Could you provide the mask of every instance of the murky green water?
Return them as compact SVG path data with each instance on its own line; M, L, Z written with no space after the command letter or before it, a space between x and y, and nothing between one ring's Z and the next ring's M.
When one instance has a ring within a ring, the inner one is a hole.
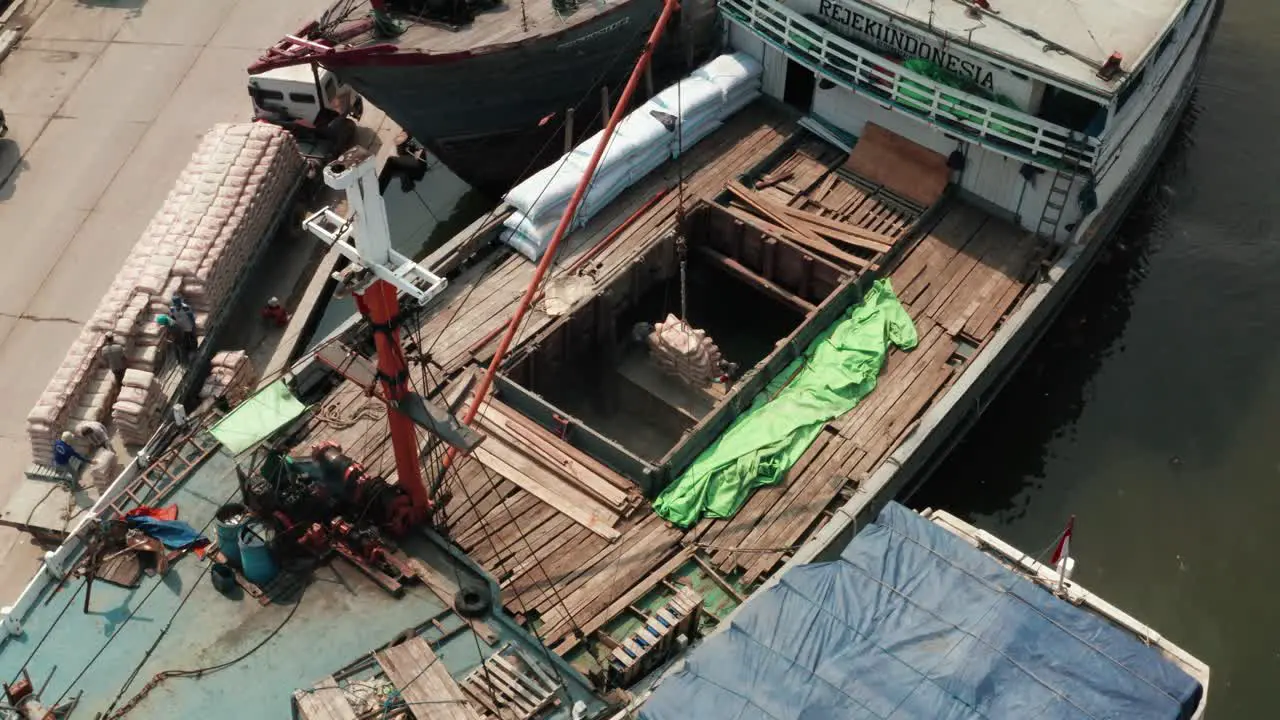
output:
M1275 216L1280 205L1280 76L1280 4L1270 0L1229 0L1185 131L1117 238L1114 250L1090 275L1062 317L966 440L913 500L913 505L945 507L1029 550L1049 543L1070 514L1078 515L1075 542L1078 579L1212 665L1209 716L1215 720L1274 718L1280 671L1280 574L1276 536L1280 505L1280 236Z

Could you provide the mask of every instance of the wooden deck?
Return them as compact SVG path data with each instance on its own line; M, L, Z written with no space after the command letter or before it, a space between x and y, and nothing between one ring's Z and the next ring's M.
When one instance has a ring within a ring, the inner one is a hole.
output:
M510 250L501 250L455 277L437 300L432 313L411 338L431 361L421 375L415 371L413 381L420 392L431 393L473 361L488 361L496 347L499 333L511 316L535 269L531 263ZM566 238L546 283L578 273L602 285L666 232L675 227L680 165L668 163L634 186L583 227ZM796 126L788 114L760 102L746 109L688 152L681 166L688 169L683 194L686 204L718 195L729 179L756 165L795 132ZM390 478L394 476L394 459L382 420L386 407L349 381L332 394L319 413L307 442L334 438L372 470ZM514 346L544 330L555 319L540 301L530 310Z
M824 521L830 509L854 490L859 479L868 476L909 432L913 424L945 390L973 350L991 337L999 320L1015 305L1045 254L1046 247L1035 238L962 202L954 202L930 233L921 238L890 270L891 279L917 324L921 343L911 352L892 351L876 391L854 410L831 423L782 484L756 491L742 510L731 520L705 520L686 532L670 526L646 508L618 523L619 538L607 541L470 460L461 466L459 478L476 505L450 517L458 544L500 581L507 608L526 617L538 617L538 634L551 646L571 647L574 627L604 625L608 609L632 588L647 582L671 558L690 548L715 571L749 588L763 578ZM454 497L458 508L465 507L465 498Z
M835 172L843 156L819 150L808 163L783 157L755 183L754 193L771 194L773 201L887 236L895 251L871 256L868 270L887 274L917 324L920 343L912 352L891 351L876 390L851 412L831 422L781 485L756 491L737 515L729 520L705 520L686 531L671 526L645 506L619 514L610 534L582 524L470 457L457 462L446 503L447 534L502 585L504 605L561 655L595 634L652 588L661 588L675 569L694 563L736 598L769 574L890 454L1022 297L1049 248L1040 240L960 200L947 199L929 215L931 227L910 229L922 210L884 190ZM431 362L414 384L429 392L488 356L533 270L527 261L504 252L469 269L451 285L414 340ZM568 240L552 276L584 273L599 285L623 271L676 222L677 193L655 196L673 185L675 168L663 168ZM778 111L759 106L745 111L689 154L685 166L697 168L686 183L685 200L721 198L726 187L777 149L795 129ZM395 475L380 403L349 382L333 394L314 422L307 442L334 438L376 473ZM520 343L546 328L555 319L538 307L520 333Z

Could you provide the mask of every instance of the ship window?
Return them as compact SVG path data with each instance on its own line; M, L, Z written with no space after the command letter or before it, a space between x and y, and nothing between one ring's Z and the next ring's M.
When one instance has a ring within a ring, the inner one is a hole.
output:
M276 100L280 101L284 100L284 95L281 91L258 89L258 95L260 100Z
M1047 121L1076 132L1082 132L1095 137L1099 135L1105 122L1106 110L1102 105L1090 99L1053 85L1046 85L1037 116Z
M1144 79L1146 67L1131 76L1126 84L1121 90L1117 98L1116 109L1119 110L1124 107L1127 102L1141 85Z
M316 100L313 95L304 93L290 93L289 96L290 100L294 102L308 104L315 104Z

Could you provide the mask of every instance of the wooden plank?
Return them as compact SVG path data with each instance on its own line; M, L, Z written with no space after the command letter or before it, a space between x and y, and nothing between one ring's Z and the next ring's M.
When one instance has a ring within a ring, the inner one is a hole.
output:
M609 513L604 507L592 502L587 496L553 477L551 473L543 470L516 449L491 436L486 443L472 452L480 462L601 537L612 541L620 535L613 527L618 517Z
M579 626L583 637L589 637L647 594L665 578L678 570L694 556L693 547L684 547L639 582L633 585L604 609ZM552 650L562 656L576 648L580 640L575 636L571 636L552 646Z
M969 239L958 250L938 275L935 281L919 295L915 302L924 306L924 314L936 320L940 314L957 295L962 295L967 288L964 283L974 269L982 266L984 255L990 250L992 239L990 233L984 233L981 225Z
M810 225L813 233L821 235L829 232L834 233L828 237L843 238L847 237L848 242L876 252L887 252L894 244L893 238L878 232L840 221L827 219L817 214L793 208L773 205L770 207L784 217Z
M1045 252L1045 245L1036 248L1019 273L1013 276L1003 292L983 316L971 319L971 323L966 325L965 332L983 343L992 332L999 321L1011 310L1018 299L1035 277L1036 269Z
M793 494L798 492L813 468L821 466L838 439L828 429L824 429L788 473L784 481L774 486L757 489L751 497L729 522L730 527L725 531L709 538L710 556L712 563L725 573L731 573L736 566L740 555L739 549L753 549L748 538L756 534L779 505L785 505Z
M483 420L507 431L504 440L529 449L537 449L540 457L570 478L595 497L621 512L637 501L637 491L632 483L597 460L557 437L542 427L522 416L516 410L491 397L483 404L479 413Z
M843 442L835 446L826 463L810 472L814 477L803 494L797 494L789 507L766 524L762 524L764 531L754 538L749 538L747 544L764 548L789 547L799 539L809 527L813 526L838 493L847 483L850 466L849 460L857 449L852 442ZM786 553L781 552L757 553L738 561L744 570L742 582L749 586L776 565Z
M855 439L863 425L879 414L887 404L891 404L909 383L911 378L928 355L931 348L942 336L943 331L927 318L916 325L920 343L910 352L891 350L885 362L889 367L878 380L876 388L852 410L831 423L839 428L840 435L846 438Z
M418 636L403 643L375 653L375 659L404 699L412 715L421 720L479 720L479 717L468 701L466 696L431 649L425 638Z
M798 479L795 488L781 501L775 505L743 542L744 547L751 550L759 550L783 546L781 531L799 521L802 528L810 525L825 508L829 498L818 503L814 498L822 493L827 481L852 450L851 443L829 443L821 463L811 468ZM746 569L757 566L762 558L772 557L774 553L752 552L736 554L734 563ZM758 574L748 577L744 575L743 580L747 585L755 581ZM768 562L765 569L772 566L774 562Z
M772 204L747 188L738 181L734 180L725 184L726 189L739 200L750 207L770 222L785 229L794 235L804 238L812 242L820 243L824 242L821 238L811 231L799 227L786 216L774 210Z
M884 424L881 435L868 446L866 459L860 464L860 469L868 472L882 461L916 422L918 418L935 398L948 384L955 371L953 367L946 365L936 365L917 381L910 392L904 395L898 406L894 417Z
M816 260L823 262L839 273L844 273L851 268L861 269L868 265L870 261L845 251L823 238L814 239L794 233L785 228L770 222L733 205L717 205L716 207L749 224L772 238L790 245L802 253L817 253ZM833 264L831 260L842 262L843 266Z
M883 185L912 201L928 207L940 198L950 180L950 171L944 156L873 123L867 123L844 165L845 169L876 184Z
M1016 251L1010 254L1000 266L1001 276L990 290L983 307L970 316L964 327L964 331L974 337L985 339L998 320L1006 314L1027 284L1028 278L1032 276L1031 268L1038 263L1042 250L1041 241L1029 234L1019 240Z
M735 260L707 247L699 245L694 247L698 253L711 262L752 287L763 292L775 300L796 310L806 315L816 309L816 305L793 294L772 282L758 275Z
M607 555L599 558L561 591L562 603L552 608L543 616L546 642L554 643L563 635L570 633L579 616L591 617L610 604L613 598L623 590L647 575L667 557L668 551L677 544L682 532L664 524L650 524L639 526L623 542L615 544Z
M297 708L299 720L357 720L356 714L332 675L330 675L314 685L310 691L294 691L294 697Z

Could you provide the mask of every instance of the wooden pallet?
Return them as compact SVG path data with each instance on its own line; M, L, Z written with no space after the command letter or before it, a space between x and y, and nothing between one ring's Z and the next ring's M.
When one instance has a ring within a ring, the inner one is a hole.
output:
M648 615L642 627L623 640L614 648L610 658L608 683L610 687L627 688L668 659L676 645L676 638L682 635L691 640L696 633L702 609L703 596L687 587L681 587L678 592L663 605Z
M508 646L492 655L466 677L461 686L476 706L481 707L484 718L495 718L499 720L532 720L556 705L560 684L548 676L518 650Z
M376 660L398 691L412 715L420 720L480 720L467 696L432 650L427 640L419 636L403 643L375 653Z
M356 720L357 717L343 691L337 684L334 678L331 674L314 685L310 691L295 691L294 696L298 720Z

